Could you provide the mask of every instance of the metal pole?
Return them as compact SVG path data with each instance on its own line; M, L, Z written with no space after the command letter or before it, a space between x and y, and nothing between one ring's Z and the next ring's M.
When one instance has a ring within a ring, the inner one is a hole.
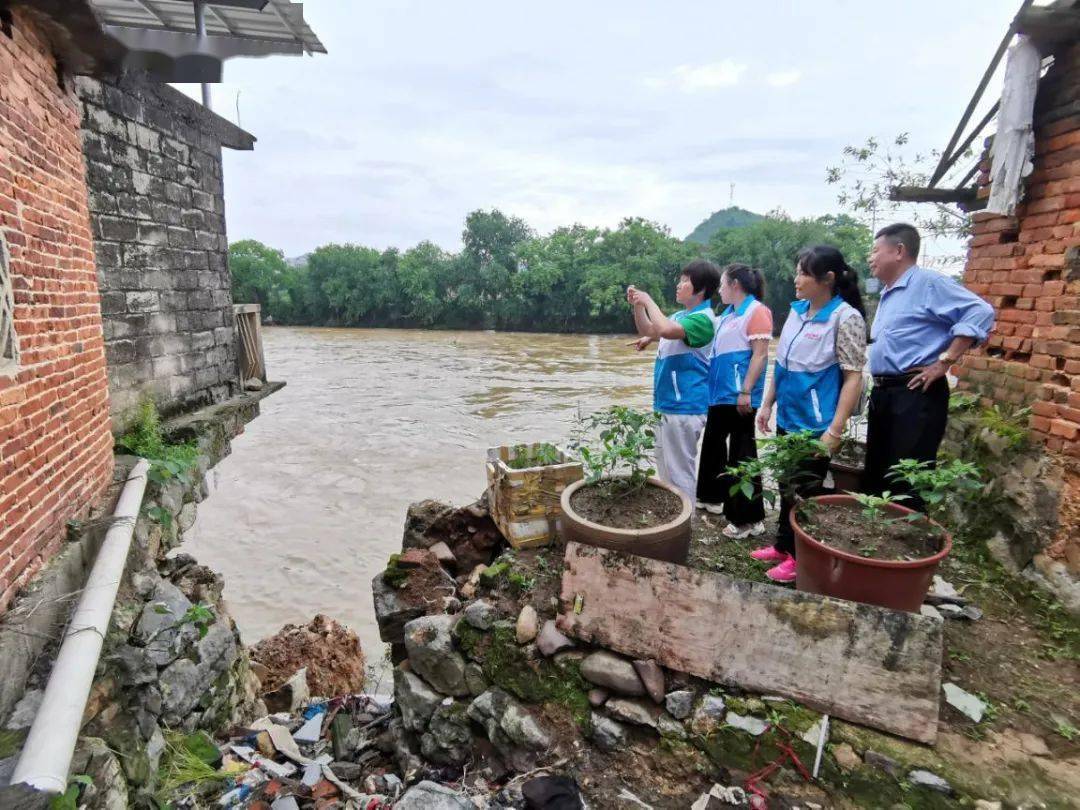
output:
M205 24L205 12L206 8L204 0L194 0L194 13L196 33L200 48L205 42L206 35ZM202 103L209 111L212 107L209 83L203 82L201 85Z

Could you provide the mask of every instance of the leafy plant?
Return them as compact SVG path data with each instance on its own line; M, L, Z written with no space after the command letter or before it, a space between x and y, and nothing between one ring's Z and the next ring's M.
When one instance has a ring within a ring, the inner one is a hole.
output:
M983 411L980 421L986 429L1006 440L1009 449L1019 449L1027 443L1029 436L1027 425L1031 411L1029 407L1016 408L1012 406L996 403Z
M518 444L512 448L513 456L506 464L513 469L524 469L533 467L553 465L559 463L559 451L555 445L546 442L533 445Z
M190 607L170 625L161 628L148 640L151 641L159 635L167 631L181 627L187 624L192 624L196 629L200 639L205 637L211 624L216 620L216 615L211 607L203 602ZM160 615L172 614L170 609L165 603L159 602L154 604L152 608L154 612Z
M50 803L51 810L77 810L81 789L92 786L94 780L86 774L77 774L70 777L68 786L64 792L53 797Z
M152 506L147 509L146 513L148 517L166 529L170 528L173 520L172 515L168 510L160 506Z
M950 394L948 409L950 413L960 413L972 411L979 405L980 399L979 395L957 392Z
M150 462L149 480L160 485L174 478L190 483L190 473L195 466L199 451L194 443L171 444L166 441L159 414L152 400L144 399L140 404L137 417L130 431L116 441L119 447Z
M507 582L517 595L521 596L533 590L536 583L536 578L517 571L511 571L507 576Z
M652 464L651 452L655 446L655 427L659 421L658 415L624 406L613 406L605 410L594 413L584 419L575 444L584 468L586 481L590 484L605 483L612 487L630 491L640 489L656 471Z
M1080 737L1080 731L1065 720L1058 720L1056 726L1056 733L1068 741L1071 742Z
M886 523L896 521L896 518L887 517L887 506L898 505L899 501L906 499L910 496L900 494L894 495L889 491L885 491L879 496L870 494L850 492L844 493L856 499L862 509L862 514L865 519L872 523L882 522ZM868 546L864 550L877 550Z
M797 432L760 440L758 444L762 451L757 458L746 459L726 472L734 478L729 494L741 494L751 499L760 480L762 488L762 497L775 507L778 496L793 497L801 484L810 480L813 476L805 471L804 465L812 459L829 454L828 448L809 432Z
M942 464L903 458L892 467L887 477L895 481L904 482L919 495L933 514L943 516L950 504L961 504L973 498L981 492L983 486L981 481L982 471L976 464L956 459Z

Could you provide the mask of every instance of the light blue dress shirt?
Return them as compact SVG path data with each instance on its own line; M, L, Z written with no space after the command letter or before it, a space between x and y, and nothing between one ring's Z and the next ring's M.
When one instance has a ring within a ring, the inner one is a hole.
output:
M872 325L869 352L870 372L874 375L894 375L936 362L956 336L972 337L977 344L984 343L996 320L991 305L955 281L935 272L913 265L889 287L884 290Z

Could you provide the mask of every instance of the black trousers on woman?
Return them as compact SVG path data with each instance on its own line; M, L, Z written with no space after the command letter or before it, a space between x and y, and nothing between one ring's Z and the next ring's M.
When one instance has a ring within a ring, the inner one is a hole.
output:
M826 455L805 460L801 465L793 481L793 491L789 490L788 494L782 493L776 541L773 546L780 551L795 556L795 538L789 517L795 502L794 496L805 498L825 493L824 480L829 470L830 458ZM777 428L777 435L784 435L788 432Z
M735 405L712 405L708 411L700 457L697 481L697 500L707 504L723 504L725 517L729 523L739 526L760 522L765 516L760 480L755 481L755 496L747 499L742 493L730 494L735 480L725 471L746 459L757 457L755 430L756 409L745 415L739 413Z

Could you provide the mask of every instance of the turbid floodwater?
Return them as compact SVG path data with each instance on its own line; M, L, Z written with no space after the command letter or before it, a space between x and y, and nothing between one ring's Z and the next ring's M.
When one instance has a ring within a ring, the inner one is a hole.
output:
M262 402L262 413L233 444L233 452L211 474L212 496L202 503L183 549L225 576L225 597L247 643L253 643L289 622L302 623L321 612L343 621L357 630L370 661L383 653L373 617L370 581L399 549L407 505L429 497L464 505L478 497L485 488L485 449L498 444L566 440L578 416L612 404L650 406L652 351L637 353L622 336L358 329L272 328L263 329L269 378L288 382L286 388Z

